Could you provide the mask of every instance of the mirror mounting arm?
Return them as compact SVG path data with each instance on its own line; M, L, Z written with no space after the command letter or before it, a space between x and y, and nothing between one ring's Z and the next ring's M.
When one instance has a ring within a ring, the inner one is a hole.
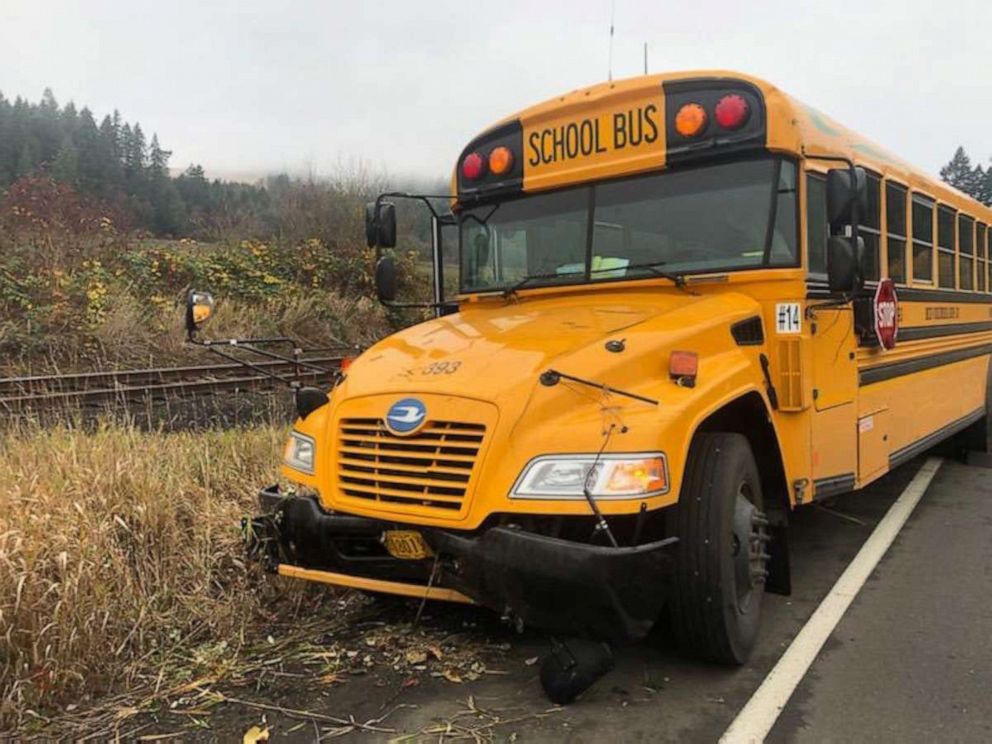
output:
M827 300L807 305L805 309L805 317L811 320L815 315L816 311L821 309L844 308L849 307L854 299L854 295L849 295L845 293L840 299L834 300Z
M380 206L383 200L387 198L404 198L421 201L425 204L434 217L441 219L442 215L437 212L430 200L433 199L445 199L450 200L453 198L451 194L440 195L434 194L418 194L407 192L385 192L380 194L376 199L376 209Z
M401 198L414 200L423 202L434 218L439 220L443 220L443 216L435 208L431 201L433 199L443 199L450 200L453 198L451 194L440 195L436 194L418 194L407 192L397 191L381 193L376 197L372 211L372 215L377 219L385 199L392 198ZM376 261L381 257L381 247L377 240L374 246L376 250Z

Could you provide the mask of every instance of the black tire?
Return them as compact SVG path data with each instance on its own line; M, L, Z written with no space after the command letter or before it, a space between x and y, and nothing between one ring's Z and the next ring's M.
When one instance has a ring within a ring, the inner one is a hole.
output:
M738 433L699 433L691 444L677 511L677 529L680 540L676 550L676 570L671 609L672 631L680 646L704 660L737 666L747 661L757 638L766 571L767 522L762 511L763 503L759 472L747 438Z

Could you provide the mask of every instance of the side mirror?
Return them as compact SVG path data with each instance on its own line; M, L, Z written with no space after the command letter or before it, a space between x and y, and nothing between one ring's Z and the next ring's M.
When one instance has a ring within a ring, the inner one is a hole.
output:
M186 303L185 324L188 337L192 337L199 329L202 324L212 316L214 308L214 299L210 293L191 290L187 294Z
M396 267L393 257L387 255L380 258L376 266L375 275L375 280L377 295L380 302L387 303L395 301L398 290L398 281Z
M395 204L391 202L379 202L377 211L375 202L368 202L365 209L365 228L367 245L371 247L390 248L395 247L397 233Z
M856 183L852 184L851 170L847 168L831 169L827 175L827 211L829 224L835 227L852 224L853 208L857 204L857 214L861 217L867 214L868 209L867 192L867 179L865 170L860 167L855 167Z
M839 293L850 293L861 289L864 282L861 261L863 253L863 241L859 236L857 251L849 238L841 236L833 236L828 239L827 252L827 270L829 291Z

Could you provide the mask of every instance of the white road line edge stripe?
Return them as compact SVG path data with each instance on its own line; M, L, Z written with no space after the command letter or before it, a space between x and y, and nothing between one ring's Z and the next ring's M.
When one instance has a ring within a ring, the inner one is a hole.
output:
M941 458L929 458L878 524L855 557L782 656L719 740L720 744L756 744L763 742L824 644L845 613L847 609L905 524L942 464Z

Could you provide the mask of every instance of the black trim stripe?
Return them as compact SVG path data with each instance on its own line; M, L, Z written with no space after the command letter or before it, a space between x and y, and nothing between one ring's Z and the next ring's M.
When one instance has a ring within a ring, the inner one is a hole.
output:
M992 304L992 295L973 292L966 292L950 290L936 290L900 287L896 287L896 294L900 301L919 302L973 303L982 304Z
M891 379L981 356L992 353L992 343L981 346L955 350L877 366L859 371L859 386L865 386Z
M897 286L896 293L900 302L932 302L987 304L992 305L992 294L985 294L977 292L967 292L952 290L941 290L913 288ZM806 298L812 300L834 299L838 296L830 293L825 284L808 281ZM874 282L870 285L866 285L866 291L874 291Z
M814 480L814 501L831 496L852 491L855 485L855 475L851 473L827 477Z
M985 332L992 330L992 321L960 323L938 325L899 327L898 336L898 341L907 341L956 335Z
M889 470L896 468L950 436L966 428L982 418L985 414L985 409L981 408L959 419L892 453L889 458Z

